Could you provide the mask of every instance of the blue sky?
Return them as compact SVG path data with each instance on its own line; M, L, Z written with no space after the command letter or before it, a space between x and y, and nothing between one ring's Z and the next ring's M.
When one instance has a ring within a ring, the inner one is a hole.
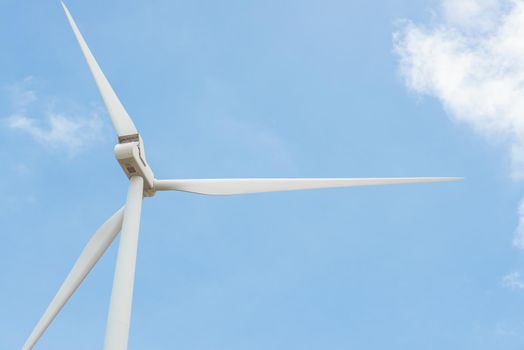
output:
M156 178L464 176L463 182L262 194L234 197L209 197L178 193L161 193L144 201L129 349L494 349L521 349L524 344L524 269L517 214L523 188L519 172L521 124L518 86L522 70L518 45L514 47L504 24L520 14L521 2L485 0L378 1L97 1L67 1L68 5L93 52L142 134ZM112 153L116 138L95 86L58 1L5 1L0 16L0 155L3 165L0 207L0 349L19 348L57 290L91 233L125 201L127 182ZM102 347L116 251L114 243L39 342L37 349L96 349ZM502 59L515 81L491 73ZM461 77L470 70L481 71L473 80ZM508 45L489 46L495 39Z

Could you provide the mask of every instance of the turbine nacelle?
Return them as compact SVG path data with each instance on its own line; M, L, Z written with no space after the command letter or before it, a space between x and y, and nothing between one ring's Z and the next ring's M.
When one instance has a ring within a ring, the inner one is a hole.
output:
M135 141L129 141L115 145L114 152L115 152L115 156L120 165L129 179L134 176L139 176L143 178L144 184L143 194L150 197L155 194L154 183L154 176L152 171L146 160L143 142L140 136L136 135Z

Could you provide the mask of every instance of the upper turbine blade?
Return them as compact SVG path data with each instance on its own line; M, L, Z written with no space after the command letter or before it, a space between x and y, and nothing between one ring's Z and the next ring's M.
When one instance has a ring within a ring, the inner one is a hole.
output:
M188 192L211 195L225 195L244 194L262 192L287 191L296 190L360 186L411 183L441 182L446 181L460 180L463 178L451 177L421 177L419 178L308 178L298 178L292 179L280 178L250 179L204 179L170 180L155 180L155 190L161 191L166 190L172 190Z
M102 97L107 110L111 118L114 127L118 135L119 142L138 141L138 133L136 127L131 119L97 63L65 4L62 1L62 5L68 20L77 40Z
M41 318L33 330L23 347L22 350L30 350L36 343L59 312L88 274L120 231L122 226L124 208L121 208L99 228L89 241L79 257L57 293Z

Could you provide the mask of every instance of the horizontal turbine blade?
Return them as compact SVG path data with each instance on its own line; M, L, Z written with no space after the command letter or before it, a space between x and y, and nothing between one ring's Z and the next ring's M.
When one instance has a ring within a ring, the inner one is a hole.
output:
M103 100L119 138L119 142L134 141L138 141L138 133L134 124L102 71L84 39L66 5L62 1L62 5L70 25L79 44Z
M33 330L23 347L22 350L30 350L36 343L59 312L79 286L109 246L121 229L124 211L122 207L98 229L89 241L74 265L72 269L55 296L43 315Z
M393 184L438 182L460 180L463 178L451 177L420 177L416 178L293 178L289 179L283 178L235 179L193 179L171 180L155 180L155 190L160 191L171 190L196 193L210 195L229 195L265 192L285 191L327 188L363 186Z

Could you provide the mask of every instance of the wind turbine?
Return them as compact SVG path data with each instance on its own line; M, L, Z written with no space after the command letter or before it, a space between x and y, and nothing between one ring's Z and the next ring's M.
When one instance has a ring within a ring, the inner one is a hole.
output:
M134 124L97 63L66 6L62 1L63 9L89 67L118 136L118 142L114 149L116 158L130 181L125 205L113 214L95 233L89 241L55 296L23 346L23 350L32 349L41 336L109 246L119 232L121 232L106 330L104 350L127 350L134 281L136 257L142 201L144 196L151 197L158 191L181 191L209 195L231 195L266 192L392 184L437 182L457 180L462 178L446 177L404 178L297 178L293 179L277 178L231 179L183 179L157 180L146 160L143 141Z

